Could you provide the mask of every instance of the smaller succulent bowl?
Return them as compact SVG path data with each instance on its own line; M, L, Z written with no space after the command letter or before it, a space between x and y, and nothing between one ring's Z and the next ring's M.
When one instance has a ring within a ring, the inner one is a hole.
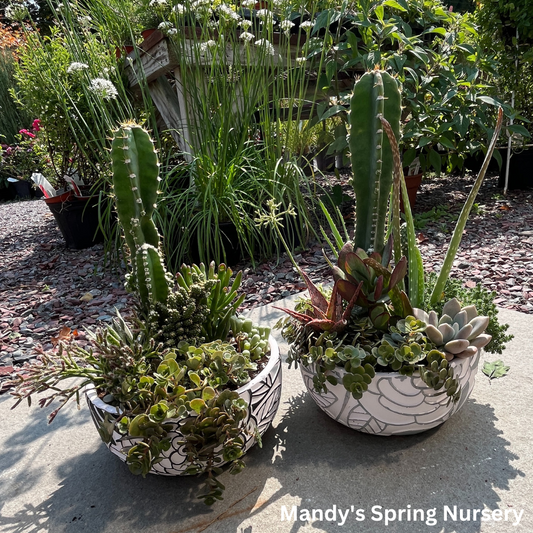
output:
M339 385L334 386L327 383L328 393L317 393L312 385L315 372L314 364L307 366L300 364L301 372L306 388L320 409L333 419L353 429L363 432L383 436L416 434L433 428L445 422L465 404L473 389L480 356L479 350L475 356L463 359L454 359L450 364L454 369L454 374L462 388L460 398L456 403L448 402L448 398L442 390L436 391L428 386L417 376L403 376L396 372L384 373L377 372L372 381L360 400L356 400L343 386L342 379L345 372L343 368L338 367L330 373L337 377Z
M271 424L279 407L281 394L281 362L278 345L272 335L269 339L270 347L269 361L263 370L248 383L235 391L247 402L249 407L246 425L248 432L242 436L245 441L245 453L257 442L254 436L255 427L259 433L262 436ZM166 421L174 426L168 434L171 441L171 446L169 450L162 453L162 461L153 466L149 473L158 475L171 476L187 475L185 471L188 465L183 446L178 444L183 438L179 428L193 416ZM102 401L93 386L89 386L84 390L93 421L98 429L105 420L115 420L120 415L117 408ZM112 440L105 445L124 462L127 456L124 450L132 446L141 439L124 437L117 432L113 432ZM218 466L225 464L221 462Z

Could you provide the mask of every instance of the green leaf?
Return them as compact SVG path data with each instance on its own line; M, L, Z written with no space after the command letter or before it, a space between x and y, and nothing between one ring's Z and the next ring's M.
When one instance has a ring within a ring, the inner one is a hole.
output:
M197 398L192 400L191 399L190 405L191 407L196 413L200 414L202 410L202 408L206 405L204 400L202 399Z
M477 100L479 100L488 104L495 106L501 106L501 105L498 101L491 97L482 95L484 96L477 96Z
M202 399L207 401L215 397L215 390L211 387L206 387L202 392Z
M434 168L437 175L440 175L441 171L441 158L439 154L435 150L431 149L428 154L429 156L429 160L432 167Z
M192 382L197 386L200 386L201 382L201 378L197 374L193 372L189 372L189 377Z
M504 376L509 372L510 367L504 365L503 361L498 360L493 362L485 362L482 371L486 375L491 379L499 378Z
M518 124L514 124L507 127L508 130L513 133L517 133L525 137L531 137L530 133L528 131L524 126Z

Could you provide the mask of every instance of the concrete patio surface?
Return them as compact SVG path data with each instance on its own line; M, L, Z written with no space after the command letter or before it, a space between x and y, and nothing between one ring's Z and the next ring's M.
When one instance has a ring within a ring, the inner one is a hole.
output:
M473 394L463 409L441 427L419 435L402 437L378 437L357 433L326 417L306 394L299 370L284 368L281 405L273 425L264 436L262 450L257 446L246 455L247 468L235 477L225 472L221 478L226 487L225 500L208 508L194 497L201 482L197 478L135 477L100 441L85 404L80 412L72 405L65 408L50 426L37 405L9 410L14 401L7 393L0 397L0 532L97 533L221 533L392 532L405 533L428 532L459 533L533 531L533 316L501 309L500 317L510 324L514 338L503 355L483 354L483 360L503 359L511 368L508 376L491 382L479 371ZM273 325L282 314L269 305L252 311L253 318ZM274 331L284 355L288 351L278 332ZM473 520L473 510L485 510L483 521L479 512ZM304 510L316 511L309 521Z

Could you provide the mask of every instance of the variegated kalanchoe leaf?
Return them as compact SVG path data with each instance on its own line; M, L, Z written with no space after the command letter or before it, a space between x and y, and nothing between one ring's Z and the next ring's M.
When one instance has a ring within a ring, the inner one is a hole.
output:
M472 305L463 308L455 297L444 305L442 316L439 318L435 311L426 312L418 308L414 308L414 316L426 324L425 334L437 348L445 353L447 359L451 360L455 357L464 358L476 355L478 350L489 343L492 337L484 332L489 323L489 317L483 316L478 316L476 308Z

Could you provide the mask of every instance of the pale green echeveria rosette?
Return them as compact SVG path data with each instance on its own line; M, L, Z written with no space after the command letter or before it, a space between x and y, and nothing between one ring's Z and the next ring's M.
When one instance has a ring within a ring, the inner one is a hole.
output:
M476 306L470 305L462 308L458 300L454 298L446 303L443 308L443 313L440 319L435 311L428 312L414 307L414 316L419 320L425 322L427 326L425 332L426 336L440 351L444 352L448 361L456 358L465 358L475 356L477 352L491 341L492 337L484 332L489 323L489 317L477 315Z

